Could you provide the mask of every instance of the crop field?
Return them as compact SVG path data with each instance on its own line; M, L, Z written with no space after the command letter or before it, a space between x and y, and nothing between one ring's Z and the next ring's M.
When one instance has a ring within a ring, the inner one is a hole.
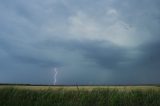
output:
M5 85L1 85L0 88L0 106L160 106L160 87L156 86L35 86Z

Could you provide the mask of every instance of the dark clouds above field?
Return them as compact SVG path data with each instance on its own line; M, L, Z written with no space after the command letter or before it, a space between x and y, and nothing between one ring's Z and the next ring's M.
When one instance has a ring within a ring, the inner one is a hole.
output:
M1 0L0 3L0 83L23 83L46 84L51 84L53 81L53 68L57 67L59 71L57 78L57 84L130 84L153 83L160 83L160 29L160 1L158 0L82 0L27 0Z

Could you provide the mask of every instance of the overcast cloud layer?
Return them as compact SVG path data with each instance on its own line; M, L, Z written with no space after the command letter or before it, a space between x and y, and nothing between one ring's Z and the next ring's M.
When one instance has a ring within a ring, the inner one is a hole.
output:
M151 84L160 83L160 26L160 0L0 0L0 83L21 83L44 84L53 84L53 70L56 66L58 69L57 84L145 84Z

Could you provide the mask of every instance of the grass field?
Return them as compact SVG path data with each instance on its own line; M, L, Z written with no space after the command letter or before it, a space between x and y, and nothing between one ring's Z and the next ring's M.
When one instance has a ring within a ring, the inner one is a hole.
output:
M1 84L0 89L0 106L160 106L160 87L152 86L51 86L12 86L8 85L2 86Z

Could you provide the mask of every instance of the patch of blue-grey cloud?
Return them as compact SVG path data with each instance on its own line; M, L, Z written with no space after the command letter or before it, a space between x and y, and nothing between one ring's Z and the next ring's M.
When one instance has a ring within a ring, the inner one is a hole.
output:
M160 83L159 74L160 76L159 51L160 42L159 31L160 23L159 19L160 15L159 10L160 10L159 6L160 2L157 0L142 0L140 1L136 0L132 1L128 0L123 0L119 1L113 0L87 0L89 1L83 0L78 1L72 0L45 0L47 1L37 0L28 1L22 0L7 0L3 1L0 1L0 65L0 83L22 83L45 84L53 84L53 75L52 71L55 66L60 70L57 77L58 81L58 84L128 84L155 83Z

